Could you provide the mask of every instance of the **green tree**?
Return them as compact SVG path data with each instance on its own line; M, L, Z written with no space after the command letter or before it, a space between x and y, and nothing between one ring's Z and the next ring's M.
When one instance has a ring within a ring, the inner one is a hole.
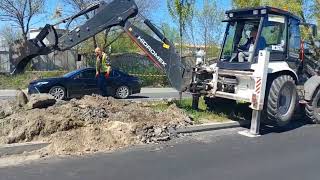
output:
M161 27L162 32L164 35L170 42L175 43L179 41L179 34L176 28L172 26L171 26L167 23L163 23L162 22Z
M233 0L233 6L236 8L240 8L251 7L255 7L260 5L260 0Z
M271 0L233 0L233 6L236 8L255 7L259 6L266 5L278 8L287 10L301 17L305 17L305 10L306 10L305 6L310 0L284 0L279 1ZM316 0L311 0L312 1L318 1Z
M194 7L195 1L193 0L167 0L167 5L169 12L169 13L175 21L177 21L179 26L180 46L180 56L182 56L183 46L183 33L185 29L185 27L187 23L193 16Z
M222 21L224 16L223 15L223 10L219 9L216 0L203 0L203 6L197 13L197 20L199 25L199 29L200 33L201 33L205 48L205 52L207 52L207 55L209 51L208 47L217 44L221 37L222 27L223 29ZM213 49L215 48L211 48L209 49Z

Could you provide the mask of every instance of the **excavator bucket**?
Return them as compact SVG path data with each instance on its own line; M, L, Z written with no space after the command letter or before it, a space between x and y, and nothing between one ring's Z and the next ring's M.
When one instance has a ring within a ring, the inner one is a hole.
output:
M53 26L49 25L46 25L36 37L36 38L25 41L22 40L15 43L11 46L10 51L11 56L10 60L13 67L13 72L12 70L11 74L15 74L23 72L28 63L30 62L32 58L36 57L36 56L49 54L49 53L54 51L56 48L58 41L58 36Z

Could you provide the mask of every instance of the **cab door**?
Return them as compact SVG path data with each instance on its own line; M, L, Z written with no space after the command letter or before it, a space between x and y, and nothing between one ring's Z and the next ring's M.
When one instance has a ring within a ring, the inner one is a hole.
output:
M287 62L290 67L291 68L297 72L299 68L302 64L302 61L300 56L301 50L301 38L300 27L300 23L298 20L291 18L289 19L288 38L288 55Z

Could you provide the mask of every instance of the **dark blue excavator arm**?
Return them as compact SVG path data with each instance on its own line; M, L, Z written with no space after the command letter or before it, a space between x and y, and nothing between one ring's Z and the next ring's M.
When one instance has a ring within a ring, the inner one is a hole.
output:
M153 32L153 36L145 32L134 25L129 20L137 16L138 14L138 8L134 0L115 0L110 3L101 2L95 3L76 14L63 20L60 22L54 25L46 25L36 37L25 42L16 43L11 49L12 54L11 61L14 67L14 71L11 73L19 73L23 72L26 66L31 60L33 58L40 55L46 55L54 51L62 51L70 49L80 43L109 28L116 26L122 27L129 36L147 55L152 62L159 68L165 71L170 82L173 87L180 91L186 90L191 81L192 73L192 69L182 62L180 57L176 51L174 46L148 19L144 19L143 23ZM66 33L61 35L56 32L55 27L58 24L67 23L67 28L73 20L81 16L94 11L95 12L93 17L84 22L83 24Z

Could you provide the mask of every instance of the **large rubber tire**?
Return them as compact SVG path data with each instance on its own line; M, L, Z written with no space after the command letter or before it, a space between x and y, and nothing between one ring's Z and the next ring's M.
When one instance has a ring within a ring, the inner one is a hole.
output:
M320 124L320 87L319 87L314 94L312 100L307 104L305 110L306 108L306 114L309 119L312 123Z
M296 85L294 80L291 76L287 75L282 75L275 78L268 83L267 90L268 91L266 95L266 112L268 120L271 120L271 122L275 123L276 126L278 126L282 127L288 125L289 123L292 119L296 108L297 94L297 90Z

